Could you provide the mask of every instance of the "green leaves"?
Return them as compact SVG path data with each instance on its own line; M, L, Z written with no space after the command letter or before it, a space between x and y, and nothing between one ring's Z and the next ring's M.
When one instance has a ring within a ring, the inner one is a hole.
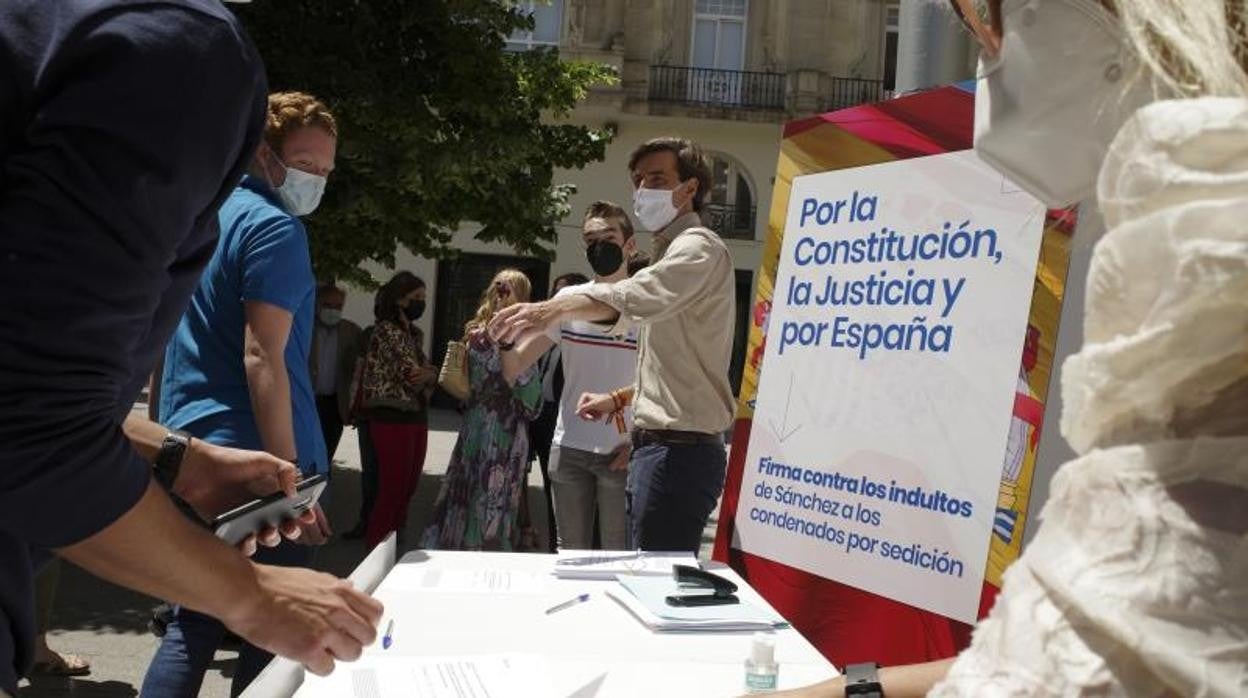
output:
M450 256L453 231L462 224L479 225L478 239L507 243L524 255L550 257L556 223L567 214L572 185L554 182L554 168L575 169L604 158L610 134L562 121L595 84L611 84L617 79L610 67L592 63L561 61L554 48L506 52L504 39L518 29L532 28L532 20L502 0L288 0L235 6L265 59L272 90L304 90L324 99L341 122L338 164L319 210L307 219L316 274L368 287L375 282L358 265L368 259L392 266L398 244L422 256Z

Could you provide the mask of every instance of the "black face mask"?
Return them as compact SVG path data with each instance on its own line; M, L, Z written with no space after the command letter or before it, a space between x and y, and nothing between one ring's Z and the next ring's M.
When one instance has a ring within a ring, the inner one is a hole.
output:
M614 243L606 240L600 240L592 243L586 249L587 260L596 275L606 277L619 270L624 260L622 247Z
M413 300L402 310L409 321L414 321L420 318L424 313L426 306L426 301L422 300Z

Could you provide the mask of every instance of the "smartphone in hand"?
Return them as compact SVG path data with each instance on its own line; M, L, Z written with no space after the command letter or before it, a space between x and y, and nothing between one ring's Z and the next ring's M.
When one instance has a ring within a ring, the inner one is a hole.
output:
M326 475L318 474L300 481L296 486L296 496L290 497L280 491L262 498L257 499L217 516L210 524L216 535L230 545L235 546L251 534L258 534L267 528L279 526L285 520L296 519L315 506L327 483Z

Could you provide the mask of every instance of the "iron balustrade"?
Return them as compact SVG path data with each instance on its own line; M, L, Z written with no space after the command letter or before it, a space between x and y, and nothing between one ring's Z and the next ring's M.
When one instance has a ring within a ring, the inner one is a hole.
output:
M786 75L782 73L754 72L658 65L650 67L649 100L656 102L672 102L693 105L784 110L785 106Z
M667 102L698 106L786 110L787 76L783 73L739 71L663 65L657 65L650 68L648 99L654 102ZM892 98L892 93L885 88L883 80L863 78L833 77L830 91L819 102L819 111L829 111Z
M719 234L722 238L731 239L754 239L756 207L738 206L715 203L706 203L700 215L704 225Z
M884 87L884 81L874 79L833 77L831 92L824 102L823 111L831 111L888 99L892 95Z

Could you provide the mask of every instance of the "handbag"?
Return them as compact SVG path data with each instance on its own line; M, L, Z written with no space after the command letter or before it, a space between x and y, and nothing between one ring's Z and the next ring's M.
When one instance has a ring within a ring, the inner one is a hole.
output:
M439 386L453 397L461 401L466 401L471 394L471 387L468 375L467 356L467 347L464 342L456 341L449 341L447 347L447 351L440 370L438 381Z

